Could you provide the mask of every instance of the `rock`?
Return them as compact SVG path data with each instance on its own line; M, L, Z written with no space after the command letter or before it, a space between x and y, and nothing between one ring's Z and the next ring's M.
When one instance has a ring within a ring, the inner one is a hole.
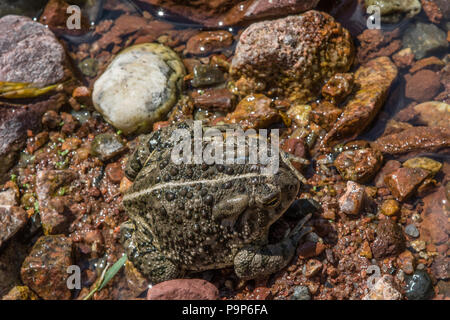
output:
M123 140L116 134L104 133L105 134L100 134L95 137L92 143L91 148L91 155L98 157L101 161L106 161L111 159L127 150L127 148Z
M319 0L220 0L213 2L209 0L190 1L164 0L143 0L143 1L155 6L164 8L180 16L187 17L191 20L202 24L208 27L219 27L258 20L262 18L267 18L299 13L312 9L318 4Z
M408 160L403 163L403 166L409 168L419 168L424 169L430 171L432 176L436 174L440 171L442 167L441 163L432 159L425 157L416 157L418 158L413 158Z
M423 300L431 298L432 293L432 284L431 280L429 276L425 271L421 270L417 270L412 276L408 277L406 281L405 292L405 296L410 300Z
M311 296L309 290L307 286L296 286L293 288L293 292L290 298L290 300L311 300Z
M5 173L12 167L16 160L19 152L24 147L27 137L27 129L35 133L39 132L41 128L41 117L47 110L52 109L56 110L64 103L65 99L62 95L57 94L46 100L21 106L17 105L12 105L0 102L0 181L5 179Z
M186 45L186 54L201 55L208 54L222 50L227 47L231 46L233 42L233 36L230 32L222 30L215 31L207 31L201 32L194 36L189 39Z
M230 112L233 107L234 103L235 97L228 89L225 88L221 89L210 89L206 90L201 93L195 91L191 94L194 101L194 105L198 108L209 110L216 110L221 111Z
M17 199L15 191L11 188L5 190L0 192L0 207L5 207L16 206L17 204Z
M409 236L414 238L418 238L420 234L418 229L417 228L414 224L410 224L405 227L405 233Z
M332 146L340 142L352 140L365 130L375 117L384 103L392 83L397 78L397 68L388 57L380 57L369 62L365 65L360 67L355 74L355 84L359 89L349 100L343 112L337 121L321 142L322 147Z
M431 23L439 24L440 23L442 18L443 18L443 14L441 10L437 4L433 1L425 0L421 0L422 5L425 12Z
M29 287L41 297L46 300L62 299L66 300L71 298L71 293L67 286L66 282L68 277L67 268L73 264L72 259L72 243L70 239L60 235L52 235L50 236L44 236L39 238L33 247L30 253L24 261L21 270L21 276L23 283Z
M0 30L5 31L0 34L0 81L13 82L32 83L43 86L56 83L64 79L64 65L66 57L64 49L52 32L48 30L45 26L26 17L10 15L0 19Z
M340 211L348 215L357 215L361 212L364 207L365 198L366 196L365 191L365 187L358 184L352 181L348 181L346 191L344 195L339 199L339 205Z
M121 52L111 63L106 70L95 82L92 96L95 108L100 112L109 123L126 134L137 132L143 132L151 130L153 123L158 121L168 113L177 100L185 70L181 59L169 48L159 44L149 43L130 47Z
M272 21L265 21L252 24L242 33L233 58L230 73L235 81L236 89L242 94L248 94L258 90L268 92L270 96L285 97L298 103L304 103L315 97L319 92L324 82L335 74L348 71L353 61L353 46L350 34L328 14L316 11L309 11L301 15L289 17ZM248 88L239 84L243 82L255 83L254 88Z
M20 274L20 269L21 265L29 250L28 245L23 243L15 238L13 238L2 246L0 253L0 297L8 293L14 286L21 285Z
M160 283L154 286L148 291L147 300L217 300L219 297L218 289L212 284L202 279L174 279L176 280L171 280Z
M400 68L404 69L409 67L413 64L415 56L411 49L412 48L405 48L396 53L392 56L392 58L397 67Z
M442 127L412 127L414 128L407 129L399 133L384 136L379 138L371 144L373 148L380 150L383 154L394 155L403 154L413 152L420 152L424 151L429 152L436 152L442 149L450 147L450 128Z
M124 172L122 169L121 165L118 163L110 163L106 166L106 170L105 168L106 175L109 180L114 183L119 184L124 176Z
M0 18L4 16L13 14L18 15L24 15L32 17L36 15L40 9L44 7L47 0L35 0L31 2L27 0L3 0L0 4Z
M3 244L17 233L25 225L28 220L28 217L26 213L23 209L19 207L9 206L4 206L0 204L0 249Z
M446 37L446 33L433 24L427 24L419 22L408 27L405 31L403 37L403 48L411 48L415 55L416 59L421 59L428 55L432 54L433 52L441 49L445 49L449 46Z
M350 180L361 183L367 183L372 179L381 167L383 163L383 157L380 151L370 148L364 148L366 149L348 150L340 153L334 162L334 164L341 175L346 180Z
M422 103L412 107L417 114L417 118L414 122L419 124L428 126L433 127L447 127L450 122L450 105L446 103L435 101L428 102Z
M399 0L395 1L387 0L364 0L366 7L368 7L372 5L377 6L381 9L380 11L381 17L381 21L385 23L396 23L400 21L403 17L411 18L419 14L422 8L421 3L417 0Z
M386 185L390 190L392 194L398 201L402 202L408 199L414 192L421 183L430 175L429 171L419 168L400 168L394 172L384 177L384 181Z
M433 2L437 4L437 5L441 11L443 15L443 16L446 20L450 19L450 5L448 1L446 0L434 0Z
M409 71L412 74L424 69L426 69L434 71L438 71L442 69L445 65L445 62L436 57L432 56L420 60L415 63L411 68Z
M60 33L67 34L75 36L79 36L84 34L88 32L90 27L89 21L85 15L86 10L82 7L81 12L80 28L70 29L67 28L68 10L70 4L65 1L61 0L50 0L45 7L43 12L40 16L39 22L47 26L51 30L56 33Z
M200 87L206 87L225 82L224 74L219 68L215 66L205 65L198 65L194 67L194 73L192 82L192 86L197 88Z
M280 120L280 115L275 109L271 108L272 100L264 95L260 94L253 94L255 95L250 95L241 100L234 111L228 114L224 120L226 123L239 124L244 130L252 128L254 129L267 128L271 124L275 123Z
M304 274L306 277L311 278L318 274L322 269L323 265L322 264L319 260L313 259L311 259L307 261L306 266L305 264Z
M448 256L438 256L434 258L433 263L431 266L431 270L433 275L438 279L446 280L450 278L450 260Z
M450 206L446 196L445 187L440 187L434 192L428 195L423 198L424 206L422 216L423 221L420 226L420 230L421 238L427 242L437 245L448 243L450 227L447 216L450 209Z
M411 76L409 75L405 76L406 81L405 96L418 102L422 102L427 101L431 99L436 96L439 91L441 86L440 79L439 75L433 71L427 70L422 70Z
M375 284L374 286L367 295L363 297L363 300L402 300L402 295L396 285L392 276L388 275L383 275Z
M338 73L329 79L322 89L322 94L324 98L332 102L339 103L345 100L346 97L352 92L354 81L353 74L348 73L344 74Z
M14 286L4 297L3 295L2 300L37 300L40 298L32 291L31 291L29 287L25 286Z
M132 294L133 297L137 297L143 293L144 291L148 289L149 285L148 281L133 265L129 260L125 264L125 268L124 268L127 281L128 288L131 290Z
M378 189L385 186L384 180L385 176L395 171L400 168L402 164L398 161L394 160L390 160L386 162L386 163L379 172L374 180L375 180L375 185Z
M51 234L66 233L70 224L75 218L74 214L70 211L70 206L65 197L55 196L62 187L68 188L72 181L78 178L78 174L71 170L43 170L38 172L36 178L36 192L39 203L39 213L42 226L46 235Z
M382 203L381 208L381 212L386 216L393 216L399 213L400 211L400 207L399 203L395 200L391 200L393 199L389 200L386 200Z
M397 259L397 262L400 268L408 275L413 273L414 272L415 264L415 260L413 255L410 251L406 250L399 255Z
M397 39L400 35L400 29L395 29L392 31L386 31L379 29L366 29L357 37L360 42L360 47L359 45L357 55L359 63L364 64L373 59L384 56L388 57L399 50L402 45L401 40Z
M389 219L384 219L379 222L376 231L376 240L372 243L371 248L373 255L376 259L381 259L386 257L393 256L405 250L405 240L402 229L398 224Z
M93 78L97 75L98 69L98 61L92 58L86 58L78 63L78 67L83 75Z
M323 101L314 107L311 112L311 120L318 125L324 129L329 131L339 117L342 113L342 110L331 103Z

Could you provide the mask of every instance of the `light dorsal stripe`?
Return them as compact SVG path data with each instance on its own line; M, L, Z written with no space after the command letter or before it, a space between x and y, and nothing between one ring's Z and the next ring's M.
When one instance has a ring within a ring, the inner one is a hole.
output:
M222 178L218 179L208 179L193 181L189 181L179 182L179 181L163 183L164 184L158 184L146 189L136 192L130 194L126 194L122 200L131 200L133 199L149 193L155 190L175 187L196 185L197 184L209 184L215 182L215 183L220 182L225 182L234 180L239 179L244 179L265 176L263 177L273 176L269 174L253 173L242 174L244 175L234 176L226 176Z

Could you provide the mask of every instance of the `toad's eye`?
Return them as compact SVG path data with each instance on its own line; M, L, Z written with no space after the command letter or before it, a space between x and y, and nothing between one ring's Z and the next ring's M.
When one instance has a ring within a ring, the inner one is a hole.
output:
M274 195L276 196L273 196L264 201L264 206L271 207L275 207L279 205L280 199L279 195Z

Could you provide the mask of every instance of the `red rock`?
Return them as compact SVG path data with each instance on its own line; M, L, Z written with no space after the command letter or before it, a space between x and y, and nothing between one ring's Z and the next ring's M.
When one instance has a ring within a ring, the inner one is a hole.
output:
M311 120L318 125L327 131L331 129L334 124L342 113L342 109L335 106L331 103L324 101L313 108L311 114Z
M22 208L13 206L4 206L0 203L0 249L3 244L12 237L25 225L28 220L28 217L26 213Z
M421 70L426 69L434 71L438 71L444 67L445 63L437 57L432 56L420 60L415 63L409 71L412 74L416 72Z
M384 181L387 186L390 190L393 195L397 200L401 202L409 198L414 192L417 188L430 174L430 172L426 170L418 168L399 168L394 172L384 177Z
M50 0L47 4L39 20L42 24L46 25L54 32L62 31L65 33L73 35L80 35L87 32L89 29L89 22L86 17L82 14L81 21L81 29L67 29L67 20L69 16L67 12L69 5L68 3L62 0Z
M60 235L44 236L39 238L33 247L30 253L24 260L21 270L21 276L23 283L29 287L42 298L47 300L70 299L71 293L67 286L67 279L69 275L66 269L73 264L72 257L72 243L70 239Z
M400 40L393 40L400 36L400 30L396 29L390 32L384 31L377 29L367 29L357 37L361 44L358 50L357 57L361 64L365 63L372 59L383 56L389 56L400 49L402 44Z
M397 262L399 266L405 273L410 275L414 273L415 263L415 259L411 252L407 250L398 255Z
M376 231L376 240L372 243L371 248L373 255L376 259L379 259L395 255L401 252L405 249L405 240L402 229L400 226L393 221L389 219L384 219L379 222Z
M78 102L82 104L89 104L91 101L91 93L90 89L84 86L80 86L80 87L75 88L72 93L72 97Z
M424 151L429 152L435 152L450 147L450 128L442 127L413 127L398 133L384 136L379 138L371 144L373 148L380 150L384 154L394 155L410 153L411 152L420 152Z
M383 163L383 157L380 151L370 148L363 148L365 149L349 150L344 151L338 155L334 162L334 164L341 175L346 180L351 180L356 182L365 183L369 182L373 178L380 168Z
M235 97L226 87L221 89L210 89L206 90L201 94L196 91L192 92L192 97L194 101L194 105L198 108L210 110L218 110L226 112L230 112L233 107Z
M340 211L348 215L357 215L363 210L366 195L365 191L365 187L357 183L352 181L348 181L346 191L343 196L339 200L339 205Z
M414 76L408 75L405 76L406 81L405 96L418 102L424 102L432 99L438 93L441 86L440 79L439 75L433 71L427 70L422 70L412 75Z
M107 165L105 171L108 178L111 182L119 184L124 176L124 172L122 169L121 165L118 163L111 163Z
M436 258L435 256L433 263L431 267L431 270L433 274L437 279L441 279L445 280L450 278L450 260L448 256L437 256Z
M219 297L218 289L212 284L202 279L174 279L176 280L171 280L160 283L154 286L148 291L147 300L217 300Z
M441 21L443 17L443 12L442 14L441 10L438 5L433 1L425 0L421 0L422 6L422 7L430 21L435 24L439 24Z
M423 221L420 226L420 234L422 239L429 243L432 243L438 245L447 243L449 238L449 230L450 230L447 216L450 209L446 196L445 187L440 187L437 191L427 196L423 199L424 205L422 216Z
M215 31L207 31L201 32L195 35L189 39L186 45L186 54L201 55L208 54L222 50L224 48L231 46L233 42L233 36L230 32L222 30Z
M414 61L415 57L414 53L412 52L411 48L406 48L402 50L401 50L392 56L392 58L397 67L403 69L408 67L412 65Z
M351 92L353 88L354 79L352 74L348 73L344 74L338 73L329 79L322 89L322 95L330 101L338 103L342 102Z

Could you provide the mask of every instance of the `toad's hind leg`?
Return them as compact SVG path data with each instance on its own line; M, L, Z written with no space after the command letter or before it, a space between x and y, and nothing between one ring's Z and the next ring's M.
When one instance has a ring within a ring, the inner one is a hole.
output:
M302 237L311 231L311 227L304 227L304 224L310 219L311 215L308 215L303 219L285 239L278 243L261 247L259 246L248 246L239 251L235 257L234 262L235 271L239 278L244 279L253 279L269 275L278 271L285 267L294 256L298 243Z
M177 278L180 273L179 268L162 254L152 243L150 239L137 230L134 223L129 220L121 225L121 240L126 252L128 258L139 271L153 284Z

